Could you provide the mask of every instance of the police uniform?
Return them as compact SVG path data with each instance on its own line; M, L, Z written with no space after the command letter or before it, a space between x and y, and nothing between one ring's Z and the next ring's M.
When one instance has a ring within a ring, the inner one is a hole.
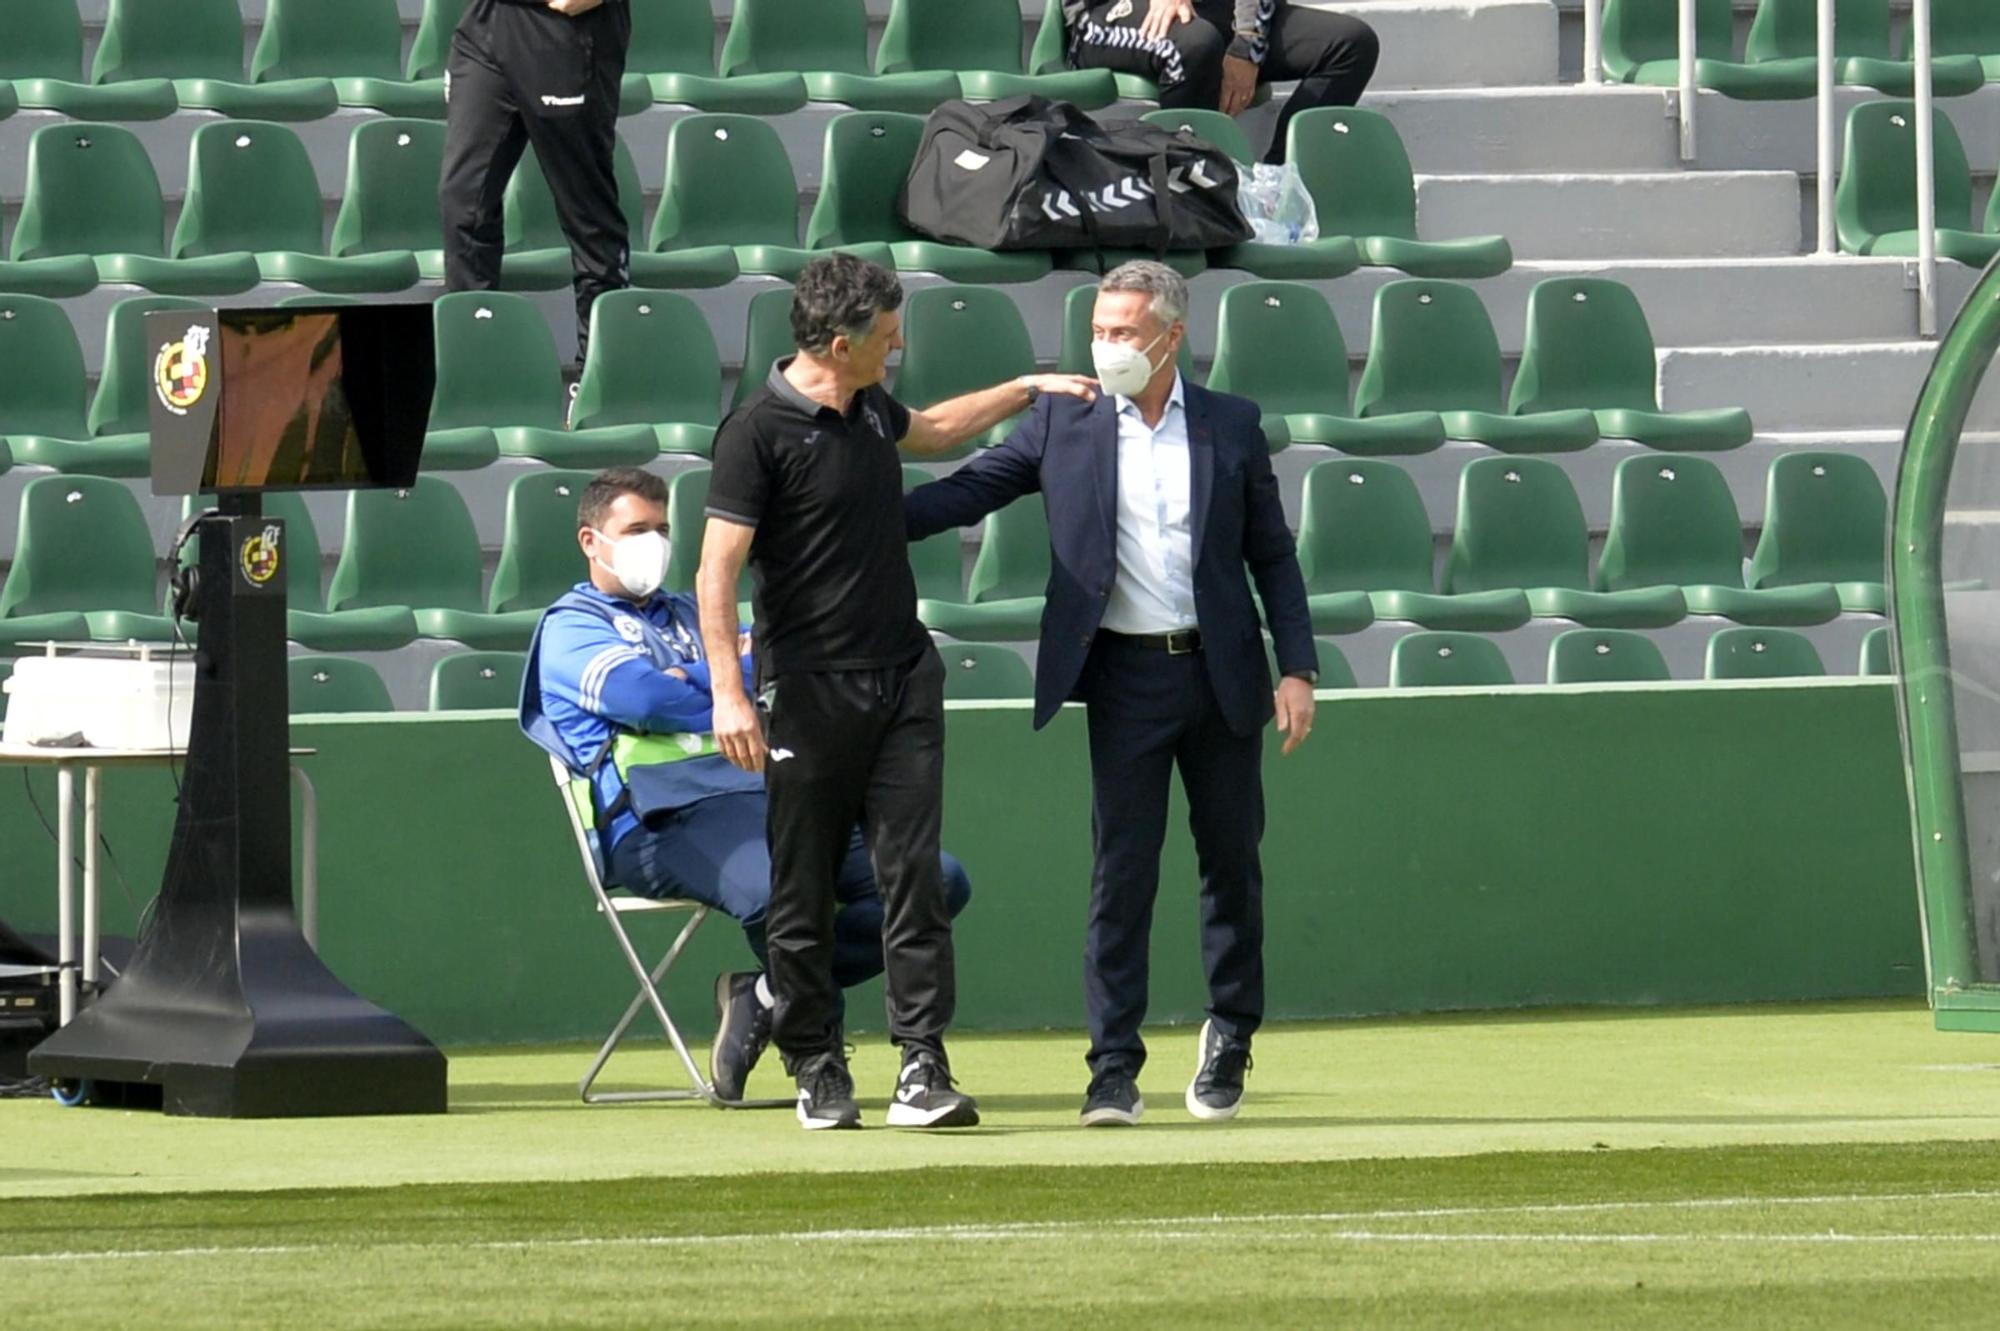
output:
M615 173L616 116L632 21L626 0L610 0L575 18L553 11L541 0L470 0L452 41L447 68L447 135L440 189L446 286L451 291L495 289L501 282L504 192L526 148L533 146L573 251L580 359L587 339L590 307L600 293L629 285L629 226L620 206Z

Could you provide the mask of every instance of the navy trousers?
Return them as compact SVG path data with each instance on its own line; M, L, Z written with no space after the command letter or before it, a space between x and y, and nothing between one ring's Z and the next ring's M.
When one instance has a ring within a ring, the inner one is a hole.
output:
M1099 634L1086 664L1078 694L1086 704L1093 782L1094 867L1084 966L1092 1072L1117 1064L1136 1076L1147 1055L1139 1032L1147 1011L1151 930L1172 774L1178 769L1188 801L1200 879L1202 952L1209 993L1208 1015L1220 1031L1248 1040L1260 1024L1264 1008L1262 881L1259 849L1265 818L1261 778L1262 728L1245 737L1231 732L1218 712L1202 653L1175 656Z
M739 922L761 968L768 964L764 925L771 895L771 859L766 829L767 797L758 793L738 793L708 798L625 836L612 851L612 879L640 896L694 900L723 912ZM884 910L867 845L857 827L835 877L833 978L842 990L865 982L883 973L882 931ZM963 866L946 852L940 855L947 909L954 919L968 903L972 888Z

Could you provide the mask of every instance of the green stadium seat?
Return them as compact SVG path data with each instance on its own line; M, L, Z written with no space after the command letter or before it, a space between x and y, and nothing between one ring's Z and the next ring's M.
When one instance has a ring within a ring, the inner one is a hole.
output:
M967 580L965 596L960 600L919 599L918 616L930 630L959 639L996 642L1027 641L1038 637L1051 570L1050 540L1044 503L1038 494L1016 500L985 518L979 551Z
M955 71L964 99L984 102L1022 94L1036 94L1071 103L1087 111L1111 106L1119 97L1116 81L1108 70L1063 70L1031 75L1023 73L1021 8L1018 0L894 0L877 52L876 70L885 76L920 71Z
M1034 697L1034 675L1026 660L1014 649L994 644L955 642L939 648L946 669L945 698L949 701L1024 700Z
M331 81L340 105L378 111L391 116L442 119L445 113L445 91L442 77L410 81L403 74L401 17L396 0L341 0L337 5L321 0L266 0L263 27L249 65L252 84L323 78Z
M1934 56L1973 56L1980 61L1988 81L2000 80L2000 9L1987 0L1932 0L1932 39ZM1906 44L1902 53L1904 59L1911 58L1906 36Z
M345 656L293 656L287 660L290 714L299 715L389 712L395 710L388 688L377 670L365 662Z
M1791 59L1749 64L1734 60L1732 0L1698 0L1696 79L1698 86L1741 100L1803 100L1817 95L1816 61ZM1603 12L1603 62L1606 75L1615 82L1660 87L1679 87L1678 0L1605 0Z
M195 130L190 146L188 191L169 252L178 260L253 252L261 278L273 282L290 282L325 292L387 292L407 289L419 280L417 260L407 251L330 257L323 241L324 211L318 181L306 149L293 129L275 123L239 120L207 124Z
M1871 88L1893 96L1914 96L1915 62L1891 58L1890 0L1836 0L1834 45L1838 62L1836 76L1841 85ZM1746 43L1746 58L1751 62L1817 60L1817 0L1760 0ZM1963 96L1979 90L1986 74L1976 56L1934 54L1931 68L1935 96Z
M1449 596L1436 592L1432 527L1413 479L1402 468L1386 461L1340 459L1319 463L1307 471L1302 490L1298 553L1317 632L1350 631L1376 619L1412 622L1428 628L1498 631L1521 627L1534 614L1524 591L1514 588ZM1368 601L1366 618L1353 607L1357 594Z
M166 294L215 296L242 293L259 283L257 259L246 251L203 258L168 258L164 245L165 209L158 178L143 143L129 130L109 124L67 123L43 126L30 138L24 202L9 254L17 261L79 256L90 258L99 281L135 285Z
M627 57L628 81L636 75L645 81L651 101L709 111L765 116L782 115L805 107L808 97L804 78L796 72L746 74L724 79L716 74L714 32L716 19L710 0L630 0L632 31Z
M1872 465L1856 454L1796 451L1777 458L1770 467L1764 528L1750 561L1747 582L1751 588L1781 588L1820 583L1834 584L1842 609L1850 613L1885 614L1886 496Z
M1323 638L1314 638L1319 677L1316 689L1343 689L1357 687L1351 664L1337 645ZM1276 659L1274 643L1267 632L1264 637L1267 662L1274 680L1280 676L1280 668Z
M1360 250L1351 236L1335 235L1291 245L1251 241L1210 251L1206 259L1214 267L1246 271L1267 279L1307 281L1334 279L1356 271L1361 261ZM1228 153L1239 165L1246 165L1257 160L1244 133L1234 119L1214 110L1187 109L1163 109L1146 113L1141 119Z
M658 456L658 440L650 424L620 424L573 430L565 428L566 397L551 331L539 309L527 297L507 292L471 291L446 294L435 302L437 374L425 454L437 443L457 443L448 437L461 430L490 430L501 456L536 459L560 467L592 468L644 464Z
M166 78L139 79L111 86L98 86L80 81L83 71L84 31L76 0L12 0L7 9L7 43L0 50L0 97L7 101L0 114L11 113L15 104L30 109L51 111L78 120L156 120L173 114L179 105L172 83Z
M1639 456L1625 458L1615 471L1610 525L1597 570L1596 585L1603 590L1621 591L1664 586L1680 586L1690 613L1724 617L1743 624L1763 626L1801 626L1829 622L1841 612L1838 594L1829 582L1750 590L1744 586L1743 540L1736 505L1727 481L1715 464L1696 456Z
M38 620L31 633L22 623L7 626L23 641L38 637L73 636L75 616L82 615L88 636L94 640L165 642L174 639L174 623L164 614L151 533L135 495L122 481L90 476L45 476L29 481L22 490L15 551L5 584L0 586L0 620Z
M408 606L380 606L327 612L321 583L323 552L315 523L301 493L278 491L265 494L261 499L263 514L285 524L287 619L287 638L311 650L329 652L389 651L406 646L419 636L414 614ZM183 520L193 516L195 501L183 502ZM191 544L183 552L184 562L194 563L195 550Z
M300 121L324 118L338 109L338 95L332 82L324 78L287 79L252 84L244 80L244 27L237 0L179 0L167 5L154 0L109 0L106 24L90 71L92 84L115 85L141 80L171 79L180 107L266 121Z
M1795 631L1781 628L1736 627L1720 630L1710 637L1706 650L1705 677L1711 680L1756 680L1824 676L1824 666L1810 640Z
M149 295L127 298L116 303L107 315L104 360L87 416L88 434L93 437L147 432L150 428L150 403L154 395L153 350L145 331L145 315L158 310L204 310L210 307L203 302L183 297Z
M948 281L978 285L1031 281L1050 271L1050 256L1037 250L1000 252L934 241L911 229L899 214L898 199L923 133L924 121L921 116L857 111L838 115L828 124L824 141L822 186L807 226L806 244L816 250L886 241L891 246L898 270L934 272Z
M334 611L389 605L413 607L419 632L425 638L457 641L478 649L524 650L540 615L535 609L496 614L483 610L480 545L470 514L457 488L435 476L422 476L408 490L362 489L348 495L345 539L329 588L327 606Z
M709 467L696 467L676 473L670 481L668 502L670 561L664 586L667 591L694 593L707 521L706 508L711 472ZM753 575L747 564L738 583L739 609L750 601L754 585Z
M1050 251L1050 258L1055 269L1067 272L1085 272L1101 276L1128 262L1141 259L1163 262L1186 278L1192 278L1208 270L1208 260L1205 252L1196 250L1175 250L1159 255L1150 250L1131 248L1106 248L1100 251L1093 249L1071 249Z
M1391 650L1389 684L1393 688L1483 687L1510 685L1515 682L1503 654L1495 643L1474 633L1450 631L1428 631L1409 634L1397 640Z
M1658 646L1642 633L1619 629L1579 629L1562 632L1551 642L1548 655L1547 682L1552 685L1666 681L1671 673Z
M1512 264L1512 249L1502 235L1425 242L1418 237L1414 177L1406 150L1393 124L1379 113L1355 108L1320 108L1300 113L1292 119L1287 136L1287 160L1298 167L1314 199L1321 236L1354 236L1364 264L1396 268L1416 276L1453 279L1488 277L1506 271Z
M1070 289L1065 295L1063 331L1056 372L1094 376L1095 370L1091 350L1093 338L1091 325L1098 288L1095 283L1084 283ZM1192 383L1196 374L1191 337L1184 337L1177 358L1182 376ZM1265 423L1268 432L1274 422L1268 417Z
M1589 590L1587 528L1580 503L1567 474L1558 464L1541 458L1487 457L1470 462L1461 473L1457 522L1445 573L1445 591L1456 594L1523 588L1535 616L1562 618L1593 628L1658 628L1681 621L1688 609L1678 586L1641 587L1615 591Z
M1529 296L1523 354L1509 400L1509 411L1516 415L1579 409L1594 410L1601 437L1632 440L1650 447L1681 452L1726 450L1747 444L1755 432L1749 414L1740 408L1663 412L1658 408L1656 347L1644 312L1630 288L1610 279L1558 278L1536 284Z
M894 385L895 397L915 410L1037 371L1032 341L1021 313L1004 291L992 288L941 285L911 292L903 311L904 352ZM1019 417L1000 423L955 454L930 455L930 461L969 454L974 446L990 447L1005 441Z
M488 603L494 613L544 609L586 577L587 568L578 543L578 503L593 474L587 471L549 470L522 474L510 484L506 501L504 534Z
M1859 653L1858 673L1863 676L1893 676L1895 672L1892 652L1893 646L1890 630L1886 625L1871 630L1864 636Z
M799 244L799 191L784 144L769 122L746 115L700 114L678 119L668 131L664 188L649 240L652 250L672 253L723 246L732 247L739 272L794 281L816 253ZM888 244L879 242L846 247L872 262L893 269L896 259ZM716 181L730 181L729 189L716 188Z
M1447 437L1478 442L1505 453L1562 453L1588 448L1599 439L1594 413L1584 409L1542 412L1527 416L1506 415L1502 387L1502 360L1497 336L1480 297L1468 286L1426 279L1408 279L1387 283L1376 292L1369 357L1356 389L1355 410L1361 419L1418 412L1438 412Z
M0 295L0 364L8 367L0 377L0 437L12 462L50 467L66 473L116 477L140 477L150 474L150 435L144 425L138 432L93 438L87 422L88 389L84 362L77 336L62 306L44 297Z
M791 72L803 74L810 101L842 104L861 111L912 112L925 115L941 103L961 96L957 74L944 70L871 75L867 57L868 17L863 0L735 0L731 24L723 43L719 65L725 77Z
M436 282L443 279L443 236L438 196L446 129L441 122L403 118L384 118L359 124L350 138L345 191L333 226L329 252L336 257L405 252L414 255L419 276Z
M502 286L516 290L554 290L571 288L575 276L572 253L540 164L532 150L524 153L505 194ZM621 205L627 219L631 241L630 268L631 285L644 288L708 288L726 285L739 275L733 250L724 243L666 253L650 253L642 248L644 199L636 166L622 138L615 148L615 166Z
M672 292L627 290L604 293L593 305L587 358L571 409L571 422L579 432L610 426L651 428L659 452L709 458L720 413L722 373L717 347L704 315L690 299Z
M468 0L423 0L423 6L405 71L410 80L415 81L442 77L446 71L452 35L462 18Z
M1363 420L1352 417L1348 405L1348 355L1338 322L1328 302L1315 288L1295 283L1256 281L1233 286L1222 295L1215 355L1205 386L1213 390L1237 394L1257 402L1267 419L1280 417L1291 442L1327 445L1358 456L1416 455L1439 448L1445 440L1445 429L1436 412L1386 414Z
M1853 107L1848 116L1842 169L1836 191L1836 220L1842 250L1856 254L1906 256L1917 254L1921 235L1916 218L1915 104L1907 102L1871 102ZM1955 127L1943 111L1934 111L1934 148L1936 172L1936 239L1938 256L1982 268L2000 252L2000 235L1975 231L1972 219L1972 180L1969 162Z
M429 695L429 710L436 711L481 710L518 710L527 656L524 652L491 652L473 651L453 654L438 661L432 671Z
M0 120L12 116L19 108L19 103L11 82L0 81Z
M732 398L732 407L739 406L754 391L763 386L776 362L795 353L796 348L790 322L793 303L793 289L787 287L758 293L749 303L746 320L746 341L742 367Z
M66 255L16 261L0 259L0 293L32 295L58 299L86 294L98 285L97 269L89 256Z

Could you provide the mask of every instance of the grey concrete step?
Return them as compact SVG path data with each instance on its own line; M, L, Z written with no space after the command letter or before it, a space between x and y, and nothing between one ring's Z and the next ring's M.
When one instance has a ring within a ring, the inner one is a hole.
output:
M1937 350L1933 343L1913 341L1764 346L1689 346L1669 348L1659 354L1659 381L1662 404L1670 410L1729 405L1746 407L1765 428L1846 431L1900 429L1906 426ZM2000 400L1989 394L1974 406L1969 427L1976 430L2000 429Z
M1438 238L1497 233L1507 236L1518 259L1584 260L1603 258L1766 257L1795 255L1801 248L1799 176L1785 171L1672 171L1666 172L1547 175L1446 175L1421 177L1416 181L1421 235Z

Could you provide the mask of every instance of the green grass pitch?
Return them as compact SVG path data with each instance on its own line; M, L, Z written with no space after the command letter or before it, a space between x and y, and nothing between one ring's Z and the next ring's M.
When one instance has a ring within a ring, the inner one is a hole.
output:
M805 1134L784 1111L728 1114L684 1105L584 1108L572 1097L584 1050L501 1051L454 1058L454 1113L434 1119L225 1123L19 1102L0 1104L0 1325L416 1327L885 1326L1885 1327L1981 1323L2000 1295L2000 1072L1976 1037L1940 1035L1908 1004L1573 1014L1277 1026L1259 1038L1250 1105L1234 1124L1198 1125L1179 1106L1193 1032L1154 1031L1147 1121L1136 1129L1086 1132L1072 1126L1083 1083L1077 1036L965 1037L954 1046L958 1073L987 1106L987 1126L965 1134ZM878 1122L894 1070L890 1051L871 1044L855 1061L866 1112ZM642 1051L616 1064L631 1078L664 1066ZM783 1089L774 1070L753 1091Z

